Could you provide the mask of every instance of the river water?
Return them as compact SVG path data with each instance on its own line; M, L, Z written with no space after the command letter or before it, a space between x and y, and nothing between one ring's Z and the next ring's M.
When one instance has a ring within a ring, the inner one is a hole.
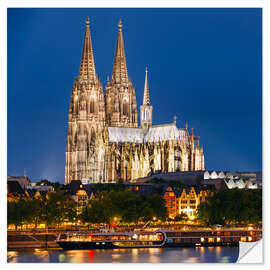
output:
M45 263L49 262L58 263L212 263L232 263L237 261L239 251L239 247L197 247L195 248L151 248L129 249L97 250L80 250L64 251L57 249L43 250L45 249L37 249L17 251L7 251L8 258L7 261L10 263L14 263L18 262L23 263Z

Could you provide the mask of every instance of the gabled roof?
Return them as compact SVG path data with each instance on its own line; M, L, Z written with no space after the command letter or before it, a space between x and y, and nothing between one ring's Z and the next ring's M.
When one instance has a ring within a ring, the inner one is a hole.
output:
M89 199L91 195L93 193L94 196L96 196L98 192L99 191L95 188L90 185L92 184L86 184L88 185L84 185L84 188L86 191Z
M34 197L37 191L36 189L27 189L27 193L28 193L30 197Z
M166 194L167 188L170 186L167 184L165 184L161 186L160 193L161 196L164 196L165 192Z
M134 142L141 143L143 140L143 130L140 128L136 128L118 127L108 127L108 131L109 139L110 142Z
M80 188L80 187L82 184L81 180L72 180L69 184L67 188L70 194L75 195L76 193Z
M167 125L153 126L149 128L149 129L144 138L145 141L156 142L160 140L169 140L176 139L185 140L187 144L188 140L187 135L185 129L178 129L175 124L169 124Z
M177 198L181 196L182 193L184 188L182 187L178 188L174 188L174 191L175 195Z
M128 142L132 143L133 142L142 143L143 141L156 142L164 140L168 140L177 139L184 140L188 144L188 139L187 134L185 129L178 129L175 124L168 124L162 125L153 126L148 129L146 133L144 133L144 130L140 128L117 127L108 127L109 141L112 142Z
M7 182L8 188L8 194L13 194L15 196L20 196L27 197L26 193L25 193L20 184L16 181L9 181Z

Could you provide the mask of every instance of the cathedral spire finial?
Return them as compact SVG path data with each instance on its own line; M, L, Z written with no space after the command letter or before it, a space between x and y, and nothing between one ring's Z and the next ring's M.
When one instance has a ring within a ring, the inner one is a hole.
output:
M119 19L118 26L119 30L122 30L122 21L123 20Z
M143 105L150 105L150 97L149 93L148 80L148 70L146 66L145 75L145 81L144 90Z
M93 82L96 80L96 74L94 60L92 45L89 24L90 26L90 21L89 17L87 17L85 23L86 21L86 28L85 32L83 49L80 67L79 78L83 79L87 79Z
M177 117L178 116L174 115L174 123L176 126Z
M115 53L114 60L112 75L112 80L117 83L128 83L128 75L126 61L124 49L123 35L122 30L122 22L120 18L118 25L118 36Z

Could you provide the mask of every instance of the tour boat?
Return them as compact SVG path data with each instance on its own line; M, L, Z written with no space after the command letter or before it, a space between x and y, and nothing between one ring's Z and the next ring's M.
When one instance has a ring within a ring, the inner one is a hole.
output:
M105 249L128 248L137 248L158 247L162 247L166 241L166 237L164 233L160 231L156 231L120 232L113 232L107 231L109 232L88 233L84 232L80 232L63 234L59 234L56 241L61 248L65 250L76 249Z
M108 249L131 248L150 248L173 247L187 247L210 246L235 246L239 245L239 242L254 242L260 240L262 237L262 230L246 229L223 229L208 230L178 231L159 229L157 230L148 231L120 232L103 231L96 233L82 232L78 232L59 234L56 241L61 248L65 250L86 249Z
M191 247L196 246L194 247L203 246L238 246L240 242L254 242L260 240L262 237L262 230L258 229L259 230L253 229L223 229L201 230L196 230L176 231L168 230L164 232L166 236L166 242L164 247Z

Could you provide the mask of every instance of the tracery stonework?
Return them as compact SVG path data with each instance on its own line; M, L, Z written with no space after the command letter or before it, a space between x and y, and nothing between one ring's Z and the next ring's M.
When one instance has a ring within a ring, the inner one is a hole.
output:
M101 83L96 74L89 26L90 22L87 17L82 56L79 75L75 81L72 90L68 118L65 173L65 183L69 184L73 180L81 180L91 183L100 183L116 182L120 180L131 181L144 177L154 172L165 171L169 172L195 170L204 170L204 156L202 147L199 148L198 137L194 136L193 129L189 135L187 124L184 128L177 128L176 120L170 124L152 126L152 114L153 108L150 103L150 98L147 73L146 69L143 103L140 107L140 127L138 127L136 95L131 81L128 76L125 54L121 20L118 25L118 36L111 80L108 80L104 95Z

